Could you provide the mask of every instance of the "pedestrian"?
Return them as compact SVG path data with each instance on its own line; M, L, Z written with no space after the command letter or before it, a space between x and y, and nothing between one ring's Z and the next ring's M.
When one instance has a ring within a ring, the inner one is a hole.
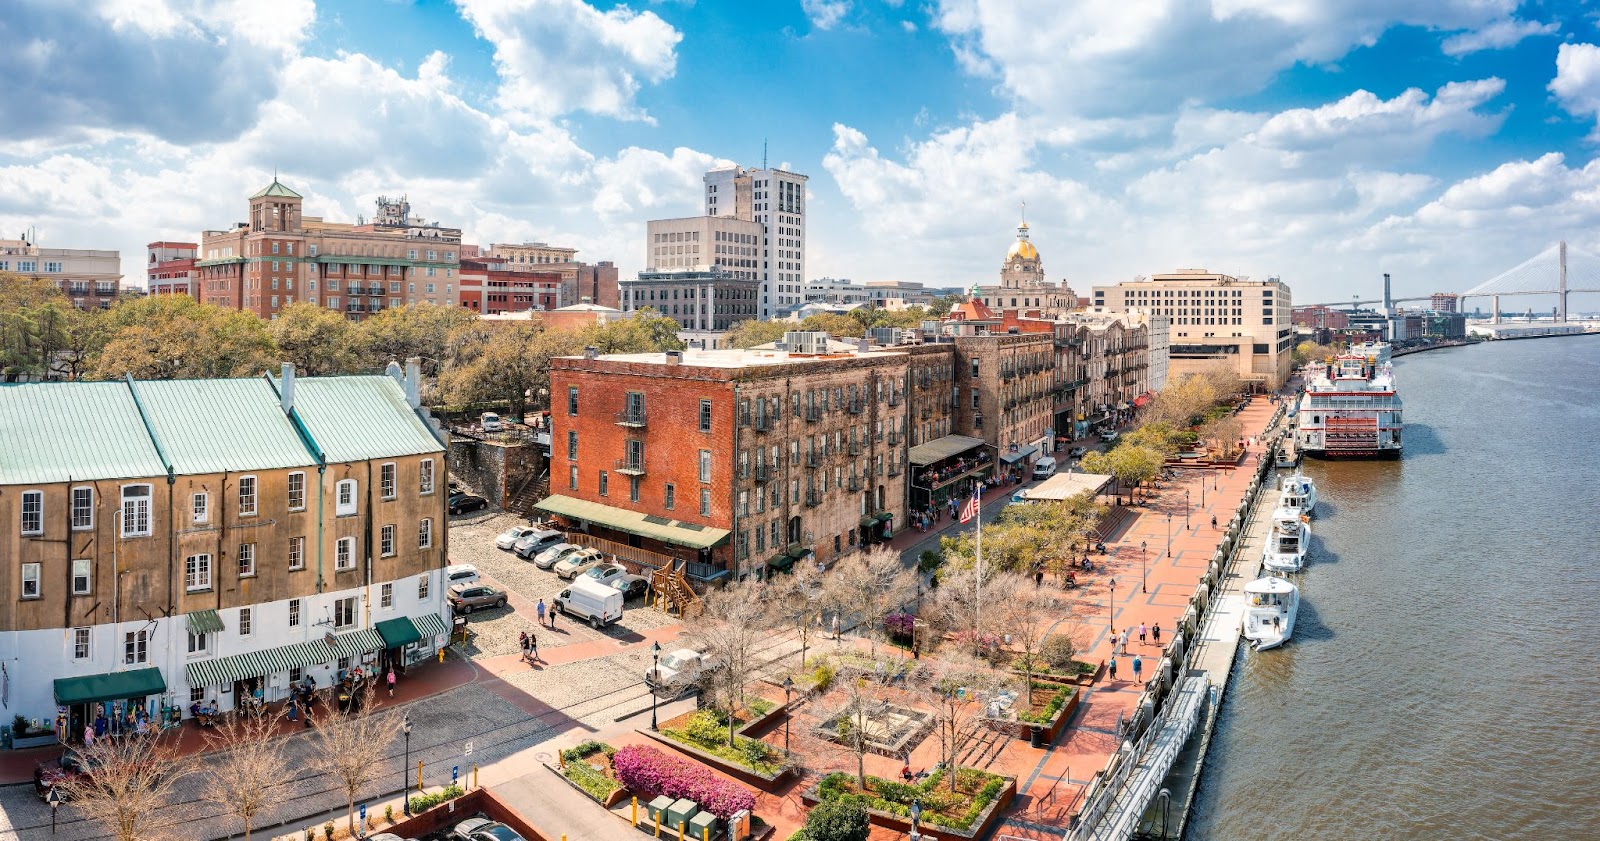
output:
M288 721L293 722L298 720L298 701L297 696L291 694L286 709L286 717Z
M1139 627L1139 637L1141 645L1145 645L1147 641L1146 639L1148 630L1146 624L1142 623Z
M519 649L521 654L521 658L525 663L528 659L529 641L529 634L524 630L519 633Z
M1112 681L1116 681L1118 668L1117 661L1113 653L1108 665L1110 680Z
M1130 632L1128 628L1125 628L1121 635L1120 644L1121 650L1125 652L1126 651L1130 636Z
M536 611L538 622L541 625L545 624L546 606L542 598L540 598L536 606Z
M1216 516L1212 514L1211 521L1211 527L1216 530L1218 521Z
M837 644L840 639L840 624L838 615L836 613L832 619L832 631Z
M553 603L548 610L549 622L549 627L553 630L556 626L557 608Z
M1132 664L1133 672L1135 677L1136 683L1142 683L1141 670L1142 672L1142 659L1137 655L1133 656Z
M389 697L393 699L397 680L396 674L392 665L391 665L387 673L387 684Z
M534 633L528 633L528 645L531 658L530 663L539 659L536 634Z
M1041 587L1044 574L1042 567L1036 567L1034 576L1035 580L1036 588Z
M92 747L94 743L95 737L94 729L91 725L84 728L83 740L85 747Z

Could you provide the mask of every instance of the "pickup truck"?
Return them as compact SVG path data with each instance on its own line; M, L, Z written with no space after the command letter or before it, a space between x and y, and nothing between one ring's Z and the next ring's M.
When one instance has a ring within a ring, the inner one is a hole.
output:
M662 655L657 666L646 670L645 679L646 684L654 689L664 688L681 689L698 682L708 670L705 655L688 648L681 648Z

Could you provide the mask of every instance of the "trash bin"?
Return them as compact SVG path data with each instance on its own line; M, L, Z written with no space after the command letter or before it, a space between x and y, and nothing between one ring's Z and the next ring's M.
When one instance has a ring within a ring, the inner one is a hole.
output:
M1043 727L1036 725L1030 726L1030 746L1034 748L1043 748L1045 745L1045 731Z

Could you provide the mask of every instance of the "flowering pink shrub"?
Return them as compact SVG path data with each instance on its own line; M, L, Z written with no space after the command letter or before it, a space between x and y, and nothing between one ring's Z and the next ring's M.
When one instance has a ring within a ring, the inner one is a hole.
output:
M703 809L725 820L739 810L754 810L755 796L745 789L718 777L703 767L677 759L649 746L631 745L618 750L612 760L619 782L636 793L653 793L677 799L686 798L695 802Z
M905 613L894 613L884 616L884 626L889 636L896 639L910 639L913 632L915 617Z

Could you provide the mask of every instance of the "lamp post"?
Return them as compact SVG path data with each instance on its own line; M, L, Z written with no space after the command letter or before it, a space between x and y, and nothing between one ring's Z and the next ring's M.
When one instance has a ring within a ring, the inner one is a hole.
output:
M1147 545L1145 541L1141 541L1141 576L1142 582L1141 591L1147 593Z
M1108 579L1108 621L1111 633L1114 638L1116 633L1114 625L1114 602L1115 578Z
M1172 515L1169 511L1166 516L1167 528L1167 556L1170 560L1172 556L1171 546L1172 540Z
M653 661L652 674L654 678L659 679L659 659L661 648L658 640L652 644L652 657ZM651 729L653 733L658 730L657 719L657 695L654 687L651 688L652 707Z
M403 719L401 727L405 743L405 761L403 767L403 786L402 790L403 802L403 813L407 816L411 815L409 790L410 774L409 749L409 740L412 727L408 712Z
M52 824L52 835L55 835L57 831L57 810L61 801L61 796L57 787L52 785L47 800L51 808Z
M1189 489L1185 488L1185 526L1186 530L1190 530L1190 520L1191 510L1190 506L1191 500Z
M793 687L792 676L786 676L783 685L786 701L784 728L785 744L785 753L787 756L790 752L790 719L792 716L789 709L790 699Z

